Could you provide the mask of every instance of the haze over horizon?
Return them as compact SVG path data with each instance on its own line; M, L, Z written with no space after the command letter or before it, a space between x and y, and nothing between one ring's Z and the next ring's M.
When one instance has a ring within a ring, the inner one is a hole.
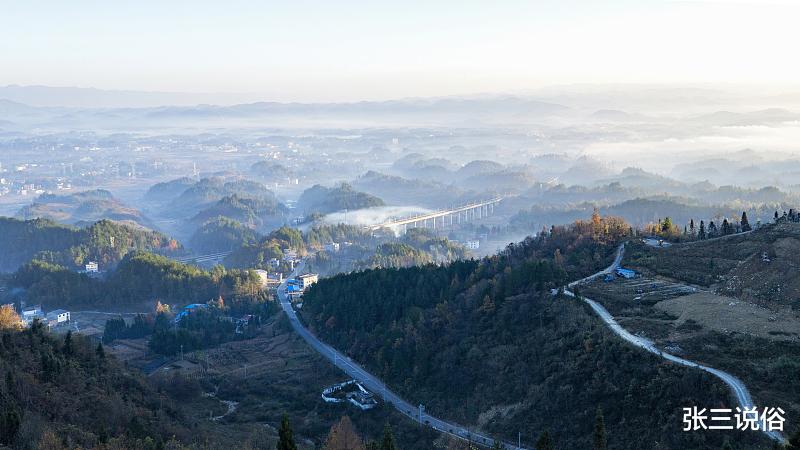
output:
M800 78L800 65L789 47L800 40L800 32L793 22L800 5L779 1L611 1L600 5L580 0L565 2L546 1L531 3L506 1L490 6L477 2L398 5L380 5L351 1L333 5L318 1L282 5L232 1L222 5L207 1L162 5L149 0L132 5L110 5L86 1L64 4L54 1L8 5L0 22L4 68L0 75L0 85L78 86L109 90L212 93L244 93L258 100L315 102L377 100L486 93L522 92L547 86L580 83L793 83Z

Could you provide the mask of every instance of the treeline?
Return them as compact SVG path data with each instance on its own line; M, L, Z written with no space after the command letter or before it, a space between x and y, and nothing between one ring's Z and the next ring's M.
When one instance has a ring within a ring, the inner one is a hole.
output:
M144 305L153 306L157 300L163 303L182 305L190 303L203 303L221 296L234 311L248 311L252 306L268 301L267 295L261 290L260 279L253 271L227 270L219 266L209 271L173 261L165 257L144 252L133 252L124 257L115 271L103 279L93 278L70 270L64 267L40 261L34 261L25 265L10 277L9 287L26 289L25 295L28 304L44 304L49 309L57 307L104 307L109 308Z
M637 350L617 338L582 304L569 297L553 297L550 290L608 266L618 245L632 230L623 220L593 216L592 220L554 227L483 260L398 269L378 269L331 277L316 284L305 294L302 316L316 334L373 371L412 402L423 401L428 412L470 425L480 422L485 431L513 442L521 431L529 448L549 429L543 448L592 448L597 408L604 410L609 446L618 449L665 448L721 448L725 433L681 433L681 408L687 404L708 405L728 403L728 389L709 375L670 364L653 355ZM735 435L738 441L756 440L760 437Z
M746 211L743 211L739 220L730 220L724 218L720 221L709 220L707 224L704 219L698 222L691 218L682 228L669 217L659 220L644 227L644 232L673 240L683 241L688 240L705 240L750 231L761 224L751 225ZM791 208L781 214L776 210L773 217L774 223L800 223L800 212Z
M45 219L20 220L0 217L0 253L4 255L0 260L0 271L11 272L33 259L37 259L72 268L78 268L90 261L97 261L103 269L113 267L132 249L165 252L179 250L180 244L160 233L117 223L109 220L102 220L82 229L64 225Z

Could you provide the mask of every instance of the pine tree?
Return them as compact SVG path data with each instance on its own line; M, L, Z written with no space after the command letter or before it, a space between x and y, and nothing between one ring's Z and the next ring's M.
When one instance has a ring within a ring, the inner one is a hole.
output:
M10 369L6 374L5 380L7 393L10 397L15 398L16 396L17 385L13 374Z
M733 450L733 448L729 440L726 439L723 444L721 448L721 450Z
M0 415L0 444L4 444L10 446L13 444L16 439L17 434L20 427L21 420L18 412L14 409L9 409Z
M786 450L800 450L800 427L798 427L789 438L788 442L784 448Z
M594 429L593 442L593 446L594 450L607 450L607 439L602 409L598 407L596 414L596 420Z
M741 228L742 232L751 231L752 229L750 225L747 217L746 212L743 211L740 222L741 224Z
M716 224L712 221L710 221L708 227L708 231L707 233L709 238L718 236L717 235L717 228Z
M779 215L777 209L774 214L774 218L775 222L777 222L779 218Z
M537 441L536 443L535 450L555 450L555 446L553 441L548 431L544 431Z
M97 356L99 360L105 360L105 352L102 343L98 343L98 344L95 351Z
M297 450L297 446L294 440L293 432L289 423L288 416L284 413L279 430L279 440L276 449L279 450Z
M702 219L700 222L698 235L699 239L703 240L706 239L706 232L704 222Z
M692 236L695 234L695 224L693 220L694 219L690 219L689 227L689 231Z
M73 354L74 350L72 342L72 334L71 330L69 330L66 335L64 341L62 350L63 354L67 356L71 356Z
M723 236L731 234L731 227L726 217L723 221L721 229L721 233Z
M389 424L387 423L384 428L384 433L381 444L381 450L397 450L396 444L395 444L393 435L392 430Z

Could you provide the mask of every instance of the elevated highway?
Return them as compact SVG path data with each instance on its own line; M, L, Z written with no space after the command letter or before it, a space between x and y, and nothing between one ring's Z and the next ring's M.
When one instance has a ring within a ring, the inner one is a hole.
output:
M368 230L377 230L383 228L394 228L403 227L404 230L410 227L430 227L434 229L437 227L437 221L440 227L484 218L494 213L494 206L501 202L504 197L499 196L488 200L476 202L448 209L440 210L409 217L396 219L377 224L364 226Z

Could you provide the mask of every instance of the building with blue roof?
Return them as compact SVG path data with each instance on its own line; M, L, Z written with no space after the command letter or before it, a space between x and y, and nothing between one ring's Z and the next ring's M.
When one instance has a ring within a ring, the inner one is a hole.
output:
M628 279L634 278L636 276L636 272L632 270L623 268L622 267L618 267L615 271L618 276Z

